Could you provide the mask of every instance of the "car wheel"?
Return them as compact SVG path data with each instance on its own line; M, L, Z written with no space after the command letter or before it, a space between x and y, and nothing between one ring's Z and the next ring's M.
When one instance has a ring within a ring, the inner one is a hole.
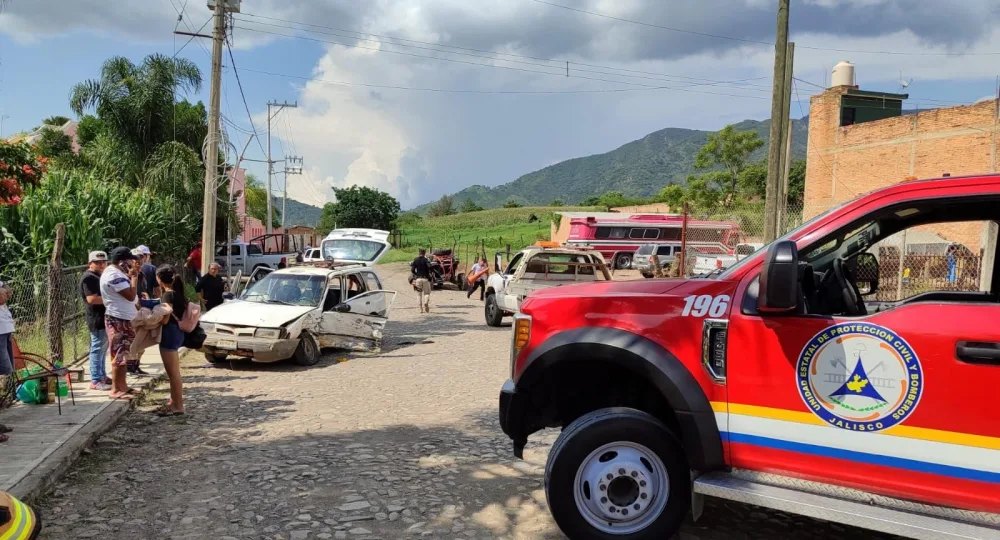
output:
M303 334L300 340L300 343L294 354L294 360L298 365L307 366L312 366L319 362L320 355L320 351L314 340L307 334Z
M205 356L206 360L211 363L220 363L224 362L228 359L228 355L224 354L210 353L206 351Z
M584 415L565 428L550 452L546 466L545 479L546 496L552 515L563 533L574 539L611 539L670 538L679 530L690 507L690 472L682 446L666 426L656 418L644 412L627 408L606 408Z
M643 277L649 279L653 278L654 276L653 274L643 273Z
M486 297L485 304L485 315L486 323L490 326L497 327L501 326L503 316L503 312L498 305L495 294L491 294Z
M616 268L621 269L627 269L631 268L632 264L632 255L628 253L624 253L617 255L616 260Z
M463 273L459 273L457 276L457 285L460 291L464 291L468 289L468 283L466 279L466 275Z

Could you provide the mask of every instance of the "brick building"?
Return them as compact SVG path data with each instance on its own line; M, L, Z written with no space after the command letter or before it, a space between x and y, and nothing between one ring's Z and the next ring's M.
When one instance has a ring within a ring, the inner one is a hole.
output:
M997 172L999 100L987 100L971 105L922 111L915 114L901 114L901 105L906 95L860 91L856 86L836 86L810 98L808 153L804 200L804 217L808 218L868 191L903 181L908 177L924 178L992 173ZM983 224L943 224L928 228L946 241L964 244L972 253L979 253Z

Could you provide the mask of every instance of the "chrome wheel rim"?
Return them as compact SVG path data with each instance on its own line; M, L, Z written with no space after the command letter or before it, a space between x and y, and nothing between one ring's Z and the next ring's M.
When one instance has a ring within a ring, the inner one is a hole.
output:
M578 510L586 522L602 533L617 535L629 535L645 529L663 513L669 496L669 476L662 460L653 452L643 445L629 441L619 441L603 445L589 454L579 467L574 482L574 498Z

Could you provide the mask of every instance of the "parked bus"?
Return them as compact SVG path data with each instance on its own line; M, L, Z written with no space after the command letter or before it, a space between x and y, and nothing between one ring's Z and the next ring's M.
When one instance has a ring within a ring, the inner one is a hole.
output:
M570 231L566 244L591 247L598 251L617 268L631 268L634 252L642 245L651 243L672 245L677 252L680 248L683 216L674 214L622 214L621 217L597 217L571 218ZM688 219L687 244L706 254L733 254L739 239L739 225L733 222L709 221Z

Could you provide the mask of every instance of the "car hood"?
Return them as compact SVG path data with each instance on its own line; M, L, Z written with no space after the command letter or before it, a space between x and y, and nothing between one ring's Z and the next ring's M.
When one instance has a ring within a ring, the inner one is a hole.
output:
M295 320L316 309L314 306L291 306L234 300L223 304L202 315L201 321L216 324L272 328L276 328Z

